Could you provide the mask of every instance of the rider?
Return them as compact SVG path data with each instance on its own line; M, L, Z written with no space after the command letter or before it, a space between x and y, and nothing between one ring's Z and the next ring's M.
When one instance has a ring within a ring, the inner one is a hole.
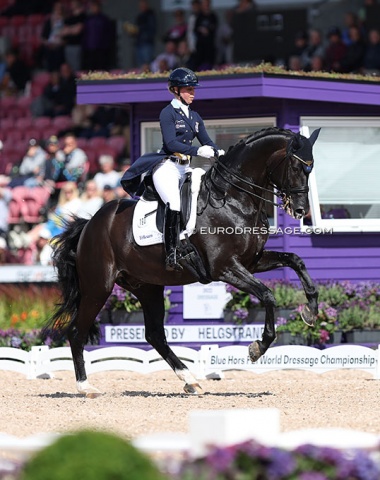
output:
M165 205L164 239L166 256L166 270L177 270L181 269L177 262L177 254L176 247L178 243L180 224L180 195L179 186L186 173L191 171L190 164L192 156L200 156L206 158L223 155L224 151L219 149L210 138L207 132L203 121L199 114L189 108L194 99L195 89L199 84L197 76L194 72L187 68L180 67L172 71L168 80L168 89L174 96L170 104L163 109L160 114L160 125L163 141L162 149L157 153L149 153L142 156L124 173L121 182L124 189L131 195L136 193L141 181L141 175L146 172L152 172L153 184ZM192 141L196 136L202 147L192 146Z

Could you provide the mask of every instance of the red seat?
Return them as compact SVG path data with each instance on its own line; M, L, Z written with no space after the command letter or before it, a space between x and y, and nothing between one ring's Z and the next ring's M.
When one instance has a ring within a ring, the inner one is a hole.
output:
M45 207L50 196L50 191L43 187L35 187L26 189L24 199L24 203L26 204L26 208L23 213L23 218L26 223L40 223L42 219L40 211L42 207Z
M118 155L116 149L108 145L105 145L98 148L98 159L100 155L111 155L115 161Z
M56 127L59 131L70 129L73 125L73 122L71 117L67 115L61 115L63 116L58 116L53 118L52 121L52 125Z
M17 103L18 108L20 108L23 112L25 117L26 116L31 116L31 106L33 99L32 97L27 96L23 96L18 98Z
M50 117L46 116L42 116L34 119L34 125L36 128L43 129L47 128L52 126L52 122ZM44 134L44 137L46 137L46 134Z
M34 119L31 117L22 117L15 120L15 124L16 128L22 130L34 128Z
M3 133L9 129L15 128L15 120L12 118L2 118L0 121L0 125L2 133L3 136L5 134Z
M108 138L107 143L107 144L113 148L117 151L118 155L121 155L125 153L126 141L125 137L121 135L116 135Z
M43 131L40 130L40 129L33 127L27 127L23 132L23 138L28 141L33 138L37 140L42 140L44 135Z
M107 138L105 137L93 137L89 139L88 139L87 143L90 148L97 149L106 145L107 145Z
M4 140L9 142L16 143L17 143L23 139L23 133L21 130L15 129L11 129L6 132L6 137L5 135Z
M88 146L88 140L85 138L80 137L78 138L77 139L77 146L82 149L86 151L86 150Z

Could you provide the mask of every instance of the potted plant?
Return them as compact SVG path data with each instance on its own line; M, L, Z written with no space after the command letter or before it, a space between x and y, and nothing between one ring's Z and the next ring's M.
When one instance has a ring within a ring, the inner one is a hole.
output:
M380 344L380 305L356 300L349 303L346 307L341 309L339 313L339 322L344 332L345 338L347 343L357 343L361 344L366 343L375 343Z
M265 320L265 309L259 300L254 296L246 293L230 285L226 285L226 291L230 294L230 298L224 308L224 318L226 322L239 324L257 322L262 324ZM304 292L301 288L289 282L281 280L263 281L272 291L276 300L276 315L287 318L290 314L298 305L302 304L306 301Z
M144 323L144 317L141 304L135 295L115 284L111 293L104 305L99 315L100 323L108 323L116 325L127 323ZM170 298L171 290L164 290L165 314L165 321L171 306Z
M281 317L277 317L277 325L276 332L277 336L276 345L311 345L322 346L332 343L337 344L341 343L342 337L342 333L338 318L338 310L321 301L318 306L318 313L315 326L312 327L305 324L302 319L301 314L303 306L301 305L295 309L288 319Z

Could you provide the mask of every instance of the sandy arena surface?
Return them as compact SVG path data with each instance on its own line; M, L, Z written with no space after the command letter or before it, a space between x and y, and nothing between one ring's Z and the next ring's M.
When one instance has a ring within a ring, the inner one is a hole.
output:
M1 390L0 395L0 431L21 437L44 432L62 432L87 427L110 430L129 438L160 432L188 432L188 412L199 409L246 409L275 407L281 410L281 431L305 428L335 427L348 428L380 434L380 382L367 373L359 371L342 370L321 374L299 371L283 371L266 373L260 375L242 371L229 371L221 381L207 380L201 382L204 392L203 396L189 396L183 393L182 384L171 370L147 375L128 372L107 372L94 374L88 377L92 384L105 393L96 399L87 399L77 394L73 372L55 372L55 378L46 380L27 380L23 375L11 372L0 371Z

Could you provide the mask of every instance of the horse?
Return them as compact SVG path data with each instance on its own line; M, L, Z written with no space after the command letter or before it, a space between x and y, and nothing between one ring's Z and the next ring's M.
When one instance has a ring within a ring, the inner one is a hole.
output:
M275 299L271 290L253 274L283 267L290 267L295 271L305 291L307 302L303 307L302 318L308 325L314 325L318 309L318 292L301 258L293 253L264 250L269 234L269 224L265 208L269 194L276 193L282 203L270 202L282 207L292 217L300 219L309 212L308 190L308 178L313 165L312 147L320 130L314 131L309 139L298 133L273 127L255 132L232 146L224 156L216 159L202 177L199 191L195 234L190 237L199 254L210 281L222 281L257 297L265 307L266 315L262 338L249 344L248 351L251 361L255 362L264 354L275 339ZM95 319L111 292L115 283L134 294L141 303L144 315L146 341L158 352L184 384L184 391L189 394L199 394L203 391L196 379L168 345L164 329L164 286L185 285L198 281L196 275L189 269L169 271L165 270L165 254L163 244L139 247L134 240L132 230L132 219L137 199L117 199L103 205L90 220L74 216L53 244L53 258L62 298L43 330L51 336L68 339L71 349L75 373L77 390L90 399L102 393L87 380L83 354L85 345L96 338L99 328ZM218 232L233 228L236 234L207 234L207 229L217 227ZM245 226L255 226L254 233L245 233Z

